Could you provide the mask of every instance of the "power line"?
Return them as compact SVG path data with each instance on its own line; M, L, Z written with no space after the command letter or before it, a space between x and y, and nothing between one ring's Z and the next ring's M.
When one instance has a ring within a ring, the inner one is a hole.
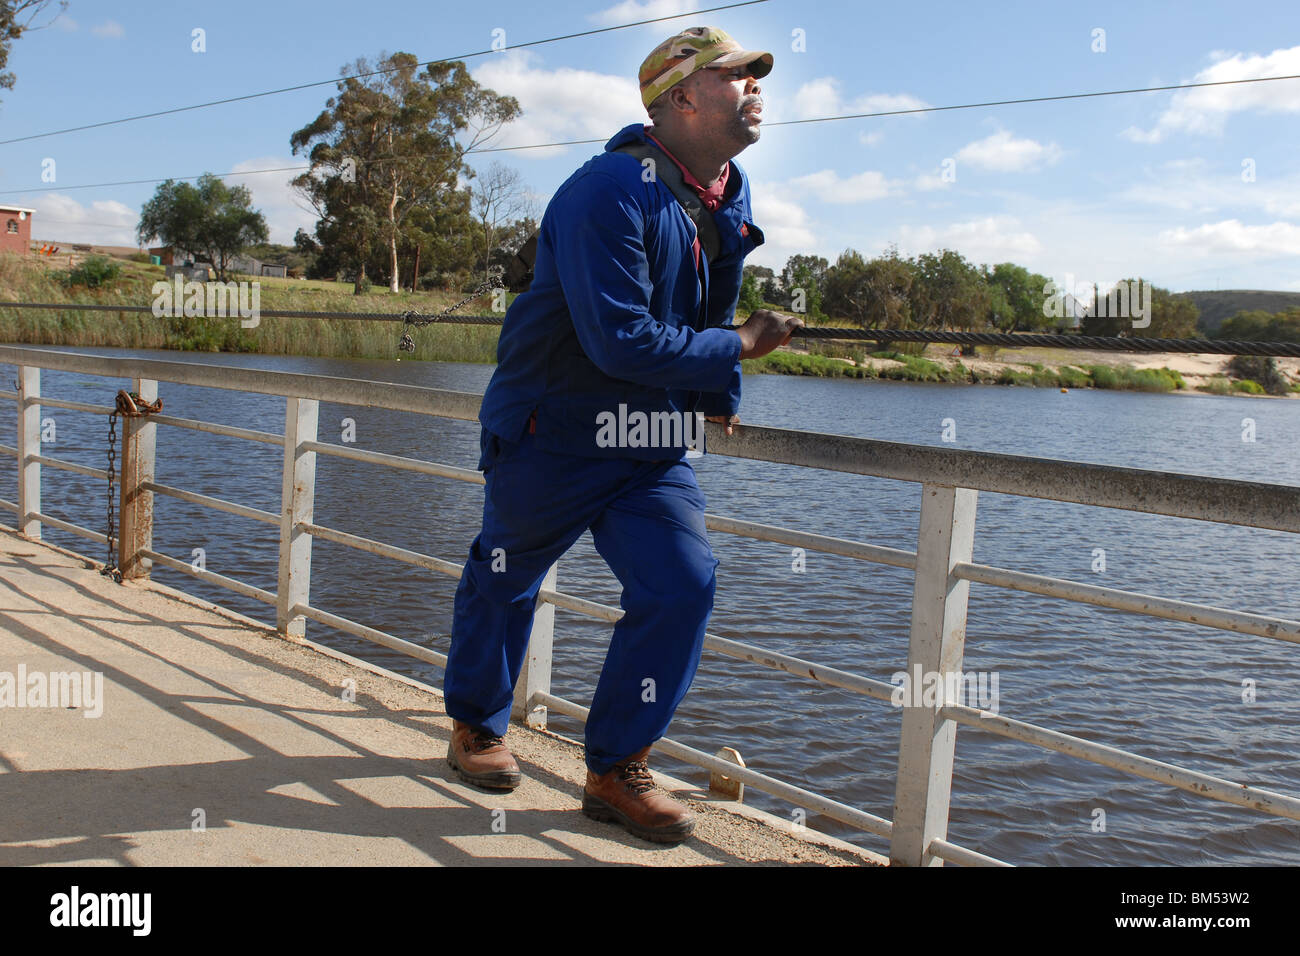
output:
M5 145L169 115L290 92L337 84L348 79L359 79L395 72L397 68L349 75L328 80L307 83L256 93L230 97L183 107L179 107L4 140L0 140L0 145ZM452 62L490 54L615 31L691 16L768 2L770 0L743 0L737 2L715 7L547 38L418 63L417 68L435 64Z
M907 109L837 115L804 119L763 123L763 128L853 119L876 118L893 116L1068 100L1142 93L1170 91L1263 82L1300 79L1300 74L1275 77L1264 77L1140 88L1044 96L941 106L930 106ZM558 146L577 145L604 142L597 139L523 146L482 148L471 151L477 153L547 148Z
M875 112L848 114L764 123L765 127L785 126L853 119L888 117L892 116L1101 97L1275 81L1300 79L1298 74L1274 77L1248 78L1244 79L1046 96ZM43 187L25 190L12 190L0 191L0 195L9 195L127 185L162 183L167 180L182 181L198 179L205 173L192 176L174 177L65 186ZM463 155L605 143L608 138L598 138L521 146L477 148L468 150ZM309 165L241 171L215 175L222 178L288 171L301 171L313 168ZM380 157L366 162L382 162L396 157Z
M864 113L779 122L765 125L776 126L859 118L869 118L1010 105L1058 101L1139 93L1171 91L1284 80L1300 79L1299 74L1274 77L1263 77L1128 89L1022 98L966 104Z
M0 195L24 194L38 192L56 192L117 186L161 183L169 180L180 181L197 180L208 173L189 176L121 181L77 185L41 187L25 190L16 190L0 191ZM236 171L223 174L214 174L217 178L224 179L228 177L310 169L309 166L299 166L283 167L244 171Z

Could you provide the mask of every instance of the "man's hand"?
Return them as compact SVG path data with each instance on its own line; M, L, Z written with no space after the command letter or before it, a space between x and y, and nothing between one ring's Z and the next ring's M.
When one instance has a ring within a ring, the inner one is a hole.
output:
M775 312L765 309L754 310L744 325L735 328L742 341L741 360L761 357L788 343L795 328L804 326L804 321L798 317Z
M733 433L733 426L740 424L740 417L734 414L730 416L705 416L705 420L726 425L726 435L731 436Z

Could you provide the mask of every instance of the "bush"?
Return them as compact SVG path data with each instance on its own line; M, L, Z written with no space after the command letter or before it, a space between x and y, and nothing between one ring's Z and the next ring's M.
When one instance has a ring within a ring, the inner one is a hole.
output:
M1255 381L1248 379L1243 379L1233 383L1234 389L1238 391L1253 395L1266 394L1264 387Z
M1162 392L1185 388L1187 384L1180 374L1167 368L1155 369L1134 369L1130 367L1113 367L1101 365L1092 365L1087 368L1091 374L1094 386L1098 388Z
M1094 387L1112 389L1118 387L1119 379L1114 368L1102 365L1092 365L1088 367Z
M70 287L79 285L89 288L98 288L116 281L121 276L122 270L120 265L108 257L100 255L93 255L86 258L81 265L70 269L63 281L65 286Z
M905 358L907 369L914 374L911 380L930 382L940 382L948 380L947 370L944 366L926 359L909 356Z
M1064 366L1059 369L1058 379L1060 386L1078 388L1086 387L1092 384L1092 380L1086 371L1072 366Z
M999 373L995 381L997 384L1031 386L1033 383L1032 373L1019 372L1009 367L1004 367Z
M1232 384L1226 377L1216 376L1209 379L1201 386L1201 390L1218 395L1226 395L1231 394L1233 390Z
M1126 387L1142 391L1164 392L1184 387L1185 383L1177 372L1172 372L1166 368L1156 369L1123 370L1129 374L1121 375L1121 379Z
M1259 384L1266 393L1273 395L1285 395L1290 389L1289 384L1276 365L1275 359L1271 356L1258 356L1238 355L1233 357L1229 364L1228 369L1232 376Z

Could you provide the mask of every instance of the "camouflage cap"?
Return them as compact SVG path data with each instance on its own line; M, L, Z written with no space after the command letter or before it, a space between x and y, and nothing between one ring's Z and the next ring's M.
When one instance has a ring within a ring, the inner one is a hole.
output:
M773 55L768 52L748 51L721 29L710 27L691 27L660 44L641 64L639 78L643 103L646 107L663 93L698 70L710 67L715 68L751 64L751 74L757 78L767 76L773 65Z

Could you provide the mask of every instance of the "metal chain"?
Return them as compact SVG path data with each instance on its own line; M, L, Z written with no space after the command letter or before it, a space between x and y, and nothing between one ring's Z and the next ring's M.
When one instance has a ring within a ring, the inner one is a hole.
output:
M117 569L116 552L113 543L115 532L115 496L114 492L115 468L116 421L119 414L116 409L109 414L108 457L107 480L107 521L106 536L107 558L101 574L111 577L117 583L122 583L122 573Z
M120 389L116 396L114 409L109 416L108 462L107 475L107 521L106 534L107 558L101 574L111 577L116 583L122 583L123 577L117 564L116 551L113 545L116 534L115 493L116 425L118 417L142 417L162 411L162 398L147 402L136 393Z
M488 271L487 277L469 294L459 302L434 315L424 316L414 309L403 312L404 330L398 345L399 350L413 353L416 347L412 333L413 329L421 328L448 316L476 298L497 287L505 274L501 266L492 266Z

